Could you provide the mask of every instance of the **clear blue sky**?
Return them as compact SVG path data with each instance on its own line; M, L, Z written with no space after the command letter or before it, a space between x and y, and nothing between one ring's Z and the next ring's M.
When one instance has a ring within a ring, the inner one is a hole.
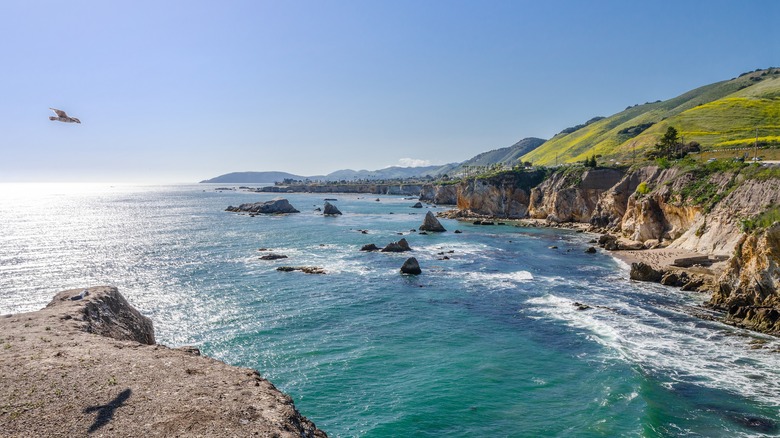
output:
M372 170L417 160L437 164L464 160L483 151L509 146L525 136L548 138L562 129L598 115L610 115L636 103L670 98L693 88L737 76L744 71L780 65L780 1L524 1L369 1L58 1L7 0L0 5L0 181L194 182L232 171L279 170L304 175L322 174L345 168ZM48 107L61 108L82 121L81 125L50 122Z

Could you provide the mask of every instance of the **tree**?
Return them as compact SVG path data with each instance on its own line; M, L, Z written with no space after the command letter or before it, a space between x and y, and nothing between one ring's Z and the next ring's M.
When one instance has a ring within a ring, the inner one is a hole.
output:
M679 143L678 142L679 134L677 130L673 127L669 126L666 132L660 140L655 146L658 157L665 157L669 158L673 155L677 148Z

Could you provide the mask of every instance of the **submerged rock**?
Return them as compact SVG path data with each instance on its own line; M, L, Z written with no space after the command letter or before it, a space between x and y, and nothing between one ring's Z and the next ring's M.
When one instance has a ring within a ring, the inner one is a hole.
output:
M446 231L446 230L431 211L428 211L424 219L423 224L419 228L420 230L425 231L438 232L442 232Z
M406 274L413 275L417 275L421 274L421 269L417 260L413 256L412 258L407 259L404 263L400 269L401 273Z
M287 255L271 253L271 254L264 255L259 258L262 260L275 260L288 258L288 256Z
M288 272L296 271L300 271L309 274L326 274L326 272L323 268L317 267L297 267L283 266L277 268L277 271Z
M577 302L574 302L573 305L578 311L582 311L591 309L591 305L590 307L589 305Z

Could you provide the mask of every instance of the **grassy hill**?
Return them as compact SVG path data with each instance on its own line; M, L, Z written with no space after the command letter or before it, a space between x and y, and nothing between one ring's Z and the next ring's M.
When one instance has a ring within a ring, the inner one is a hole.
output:
M440 171L439 174L447 173L454 174L459 172L469 166L490 166L496 164L505 164L510 166L518 164L520 158L545 143L544 139L529 137L521 140L509 147L501 148L481 153L463 162L452 168Z
M708 85L692 90L672 99L628 107L623 111L609 117L592 119L588 123L564 130L539 147L523 156L522 160L542 165L580 161L591 155L603 155L602 160L631 161L634 154L639 161L644 155L644 151L653 147L669 126L675 127L687 142L694 141L699 142L704 150L719 149L753 144L758 127L759 141L769 144L780 144L780 68L772 68L746 73L737 78Z

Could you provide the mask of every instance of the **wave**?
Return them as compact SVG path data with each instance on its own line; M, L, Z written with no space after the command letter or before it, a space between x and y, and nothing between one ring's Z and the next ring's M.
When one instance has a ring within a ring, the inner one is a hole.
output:
M605 360L619 359L638 366L642 371L651 375L669 389L677 385L694 383L708 388L727 391L774 406L780 406L780 356L773 351L780 348L780 341L767 336L763 336L715 323L693 319L682 314L667 316L662 313L620 303L612 303L612 307L600 307L582 311L577 309L574 300L550 294L526 300L529 306L526 310L538 317L560 321L571 327L584 330L587 337L605 347ZM764 348L758 350L750 349L757 338Z

